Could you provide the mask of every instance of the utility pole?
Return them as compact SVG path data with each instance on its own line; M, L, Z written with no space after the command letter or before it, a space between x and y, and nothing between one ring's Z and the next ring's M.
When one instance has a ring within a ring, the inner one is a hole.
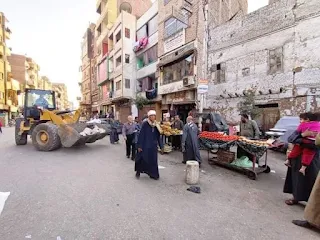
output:
M201 59L204 59L203 66L203 79L207 80L207 66L208 62L207 55L208 35L209 34L208 27L208 0L203 0L202 2L202 6L204 17L204 28L203 47L203 58ZM204 105L205 97L205 93L201 93L200 96L200 105L199 114L200 112L199 122L198 126L200 131L202 130L202 116Z

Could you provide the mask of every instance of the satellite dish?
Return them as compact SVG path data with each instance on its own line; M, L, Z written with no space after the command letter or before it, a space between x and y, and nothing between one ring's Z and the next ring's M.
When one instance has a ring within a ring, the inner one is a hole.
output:
M121 14L122 10L123 11L130 13L132 13L132 8L131 4L130 4L127 2L123 2L120 6L119 10Z

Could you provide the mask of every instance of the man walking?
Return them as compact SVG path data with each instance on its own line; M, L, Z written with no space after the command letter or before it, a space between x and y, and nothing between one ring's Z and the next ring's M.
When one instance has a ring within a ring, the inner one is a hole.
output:
M138 153L135 164L136 177L139 178L141 173L145 173L149 175L149 177L155 180L159 180L158 159L158 144L160 147L163 154L163 144L160 137L160 127L156 121L156 111L150 110L148 113L148 119L142 123L141 129L139 134L137 146L138 148Z
M2 122L0 120L0 132L2 135Z
M198 135L199 131L197 126L194 124L192 115L187 117L187 122L184 127L183 131L182 140L183 164L190 160L198 161L199 165L201 165L201 158L199 148Z
M128 116L128 122L123 125L122 133L125 141L126 141L126 155L129 159L131 154L131 160L135 160L136 151L135 136L137 130L136 129L136 124L133 120L133 118L132 116Z

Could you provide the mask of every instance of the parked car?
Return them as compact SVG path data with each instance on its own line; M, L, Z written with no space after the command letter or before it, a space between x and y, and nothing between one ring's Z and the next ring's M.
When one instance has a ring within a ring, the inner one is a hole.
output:
M271 148L272 149L277 151L286 152L286 151L288 147L288 137L296 130L300 123L300 118L295 116L284 116L279 120L273 128L266 132L265 131L266 136L270 139L273 139L274 141Z

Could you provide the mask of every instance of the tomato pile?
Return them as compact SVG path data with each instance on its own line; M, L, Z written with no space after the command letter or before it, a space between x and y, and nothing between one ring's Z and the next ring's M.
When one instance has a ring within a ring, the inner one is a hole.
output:
M228 142L235 141L239 139L239 137L237 136L231 135L233 136L226 135L220 134L222 133L214 132L209 132L203 131L205 132L201 132L199 136L200 138L204 138L212 140L218 140Z

